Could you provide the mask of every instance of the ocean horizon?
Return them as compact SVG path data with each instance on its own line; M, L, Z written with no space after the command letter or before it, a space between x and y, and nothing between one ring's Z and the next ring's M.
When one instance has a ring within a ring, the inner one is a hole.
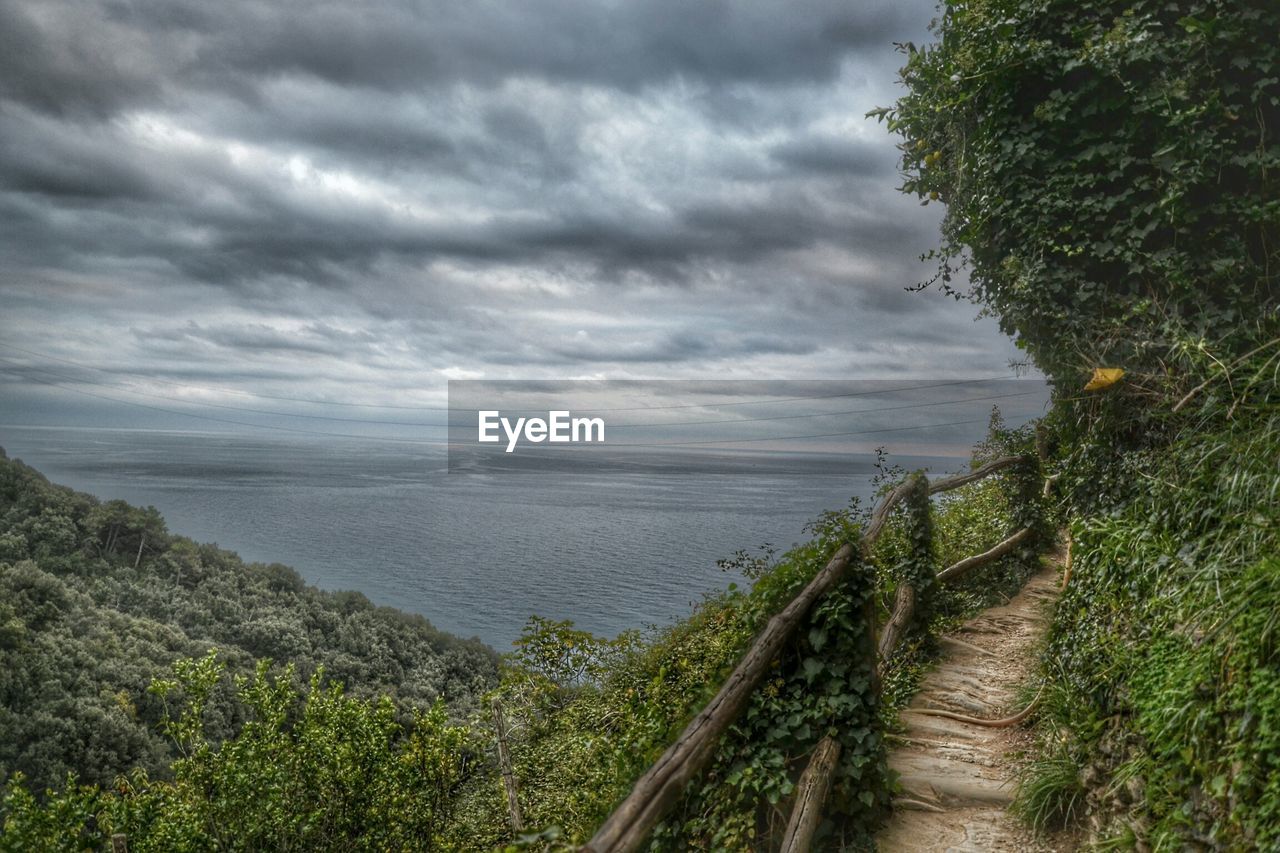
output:
M308 583L329 590L358 590L375 603L422 615L442 630L508 650L531 615L570 620L599 636L668 623L688 614L702 598L742 579L716 561L766 544L781 551L806 538L804 527L822 513L871 496L875 454L796 454L783 466L762 465L758 452L682 454L681 464L632 470L447 473L443 448L390 446L373 440L250 436L202 431L0 426L0 447L57 483L106 499L157 507L173 533L232 550L248 561L292 565ZM900 456L891 463L938 472L964 467L964 457ZM796 466L795 456L809 457L809 465Z

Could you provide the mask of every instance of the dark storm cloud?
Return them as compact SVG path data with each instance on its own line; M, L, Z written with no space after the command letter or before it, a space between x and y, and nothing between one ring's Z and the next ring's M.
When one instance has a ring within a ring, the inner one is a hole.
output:
M769 154L781 165L824 175L849 176L873 176L882 177L893 168L895 158L891 149L882 144L875 144L826 135L819 135L791 139L775 147Z
M6 132L0 139L0 180L3 186L23 195L62 197L69 204L103 201L139 201L155 199L163 194L152 173L130 158L123 158L103 145L111 137L93 131L68 134L61 128L47 124L43 127L12 120L6 123Z
M369 333L351 333L333 328L321 323L314 323L285 332L269 325L252 323L223 327L207 327L189 321L183 326L175 328L151 328L144 331L134 330L136 335L150 342L196 342L233 350L298 352L327 354L337 357L354 353L378 342L377 337Z
M109 23L109 6L86 3L32 4L8 0L0 5L0 93L7 99L53 114L83 111L103 115L134 102L159 96L166 71L171 68L168 50L157 56L150 48L155 34L146 27L135 28Z
M863 114L894 97L895 41L921 39L932 10L927 2L685 2L681 0L407 2L49 0L0 2L0 342L63 359L26 365L74 372L84 389L140 380L160 396L189 381L196 399L232 391L360 402L435 401L446 377L547 375L820 375L999 372L1012 351L988 320L974 326L971 306L903 290L929 274L916 258L936 243L937 212L899 195L892 140Z
M813 342L788 336L754 334L742 335L711 332L693 329L687 329L655 339L647 337L634 341L620 340L613 338L606 341L572 340L557 346L552 351L562 363L593 363L610 362L652 364L681 363L713 353L721 357L737 357L775 354L806 355L814 352L819 348Z
M222 91L251 101L264 81L282 75L303 75L340 86L398 91L457 82L491 85L512 77L527 77L635 90L677 78L719 84L819 81L831 79L850 50L882 46L905 29L919 28L921 9L905 3L856 4L834 0L795 0L782 4L648 0L642 3L557 0L535 3L382 0L376 3L254 1L137 3L66 0L35 5L8 1L0 10L0 76L6 96L50 113L81 109L104 114L131 103L152 102L160 91L179 98L184 90Z

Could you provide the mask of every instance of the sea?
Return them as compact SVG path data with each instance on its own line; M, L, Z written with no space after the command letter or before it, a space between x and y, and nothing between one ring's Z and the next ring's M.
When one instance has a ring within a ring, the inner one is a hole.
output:
M665 625L690 613L701 599L743 579L716 564L720 559L768 544L780 551L807 538L804 527L823 513L872 496L875 457L870 454L787 456L689 453L661 464L580 466L562 470L449 470L443 450L354 439L150 430L0 426L0 446L56 482L100 497L158 507L172 532L230 549L246 560L290 564L310 583L329 590L359 590L374 602L423 615L440 629L508 650L531 615L571 620L580 628L607 637L629 629ZM891 459L909 470L958 471L966 461L956 457L904 456Z

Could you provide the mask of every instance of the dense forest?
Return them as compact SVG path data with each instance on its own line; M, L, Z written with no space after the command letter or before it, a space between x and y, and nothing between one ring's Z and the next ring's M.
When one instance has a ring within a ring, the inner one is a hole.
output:
M155 679L169 674L174 660L203 656L213 648L230 675L252 675L259 659L292 663L294 685L304 685L317 670L355 696L389 695L398 716L406 718L443 700L453 716L464 716L497 680L497 657L487 646L440 633L421 617L373 605L359 592L325 592L306 585L295 571L282 565L246 564L232 552L170 534L157 510L96 498L51 484L35 470L0 453L0 733L0 781L21 773L35 790L62 785L71 772L82 782L110 785L119 774L136 767L163 779L177 753L158 725L164 716L164 698L149 689ZM206 720L207 737L219 742L244 722L229 680L209 697Z
M904 45L903 98L875 114L899 137L906 192L947 205L937 277L928 283L992 312L1054 386L1053 409L1033 428L1006 430L997 418L973 462L1019 453L1035 466L974 483L936 502L901 506L867 560L869 583L839 587L823 600L651 838L654 849L773 849L800 764L824 734L842 741L820 844L864 848L892 800L883 742L936 650L937 633L1022 583L1059 535L1073 557L1037 673L1041 688L1015 809L1038 831L1070 825L1101 849L1240 850L1280 848L1280 147L1280 9L1274 2L1005 0L943 5L930 46ZM708 598L686 619L664 629L598 639L568 624L532 619L515 651L497 664L485 649L436 635L424 622L373 608L357 596L310 591L282 567L244 565L228 554L168 535L156 514L60 490L19 464L5 461L0 555L5 741L5 848L90 849L123 832L132 849L565 849L586 839L697 710L763 627L870 519L858 503L818 518L810 541L784 554L744 552L728 561L752 582ZM946 564L1000 540L1012 526L1036 531L1022 546L927 604L879 682L869 668L863 628L922 567L911 531L929 530L927 564ZM514 831L496 755L490 699L504 707L525 832ZM905 473L885 466L879 483L887 489Z

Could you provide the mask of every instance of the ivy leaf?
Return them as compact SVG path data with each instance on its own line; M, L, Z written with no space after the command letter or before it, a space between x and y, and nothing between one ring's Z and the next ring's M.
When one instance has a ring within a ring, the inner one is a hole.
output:
M805 679L807 683L812 683L818 674L822 672L824 668L823 664L820 660L813 658L806 658L803 662L802 666Z

